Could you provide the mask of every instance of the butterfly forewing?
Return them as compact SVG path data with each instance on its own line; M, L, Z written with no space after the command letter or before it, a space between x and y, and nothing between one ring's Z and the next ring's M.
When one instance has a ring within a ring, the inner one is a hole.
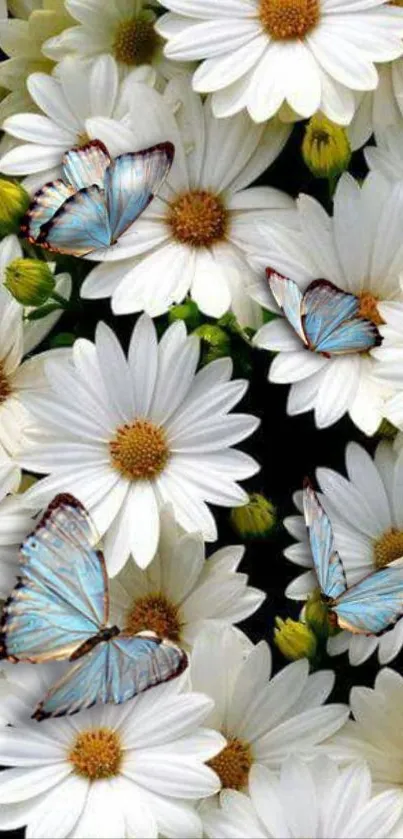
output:
M127 153L116 158L105 173L105 189L112 236L112 240L116 241L133 223L146 208L160 188L168 174L172 164L174 153L174 149L171 143L162 143L148 149L135 153Z
M277 304L282 310L286 318L303 343L306 344L306 339L302 324L301 316L303 296L297 284L293 281L269 269L266 272L270 289Z
M84 256L96 250L108 247L111 242L111 235L108 215L104 199L103 191L96 186L91 186L77 192L67 199L48 222L41 226L40 233L37 240L37 244L61 253L78 256Z
M102 555L93 548L96 537L91 522L86 512L76 499L64 495L55 499L33 534L26 539L21 548L19 582L4 607L2 622L3 643L2 655L13 659L39 661L67 657L91 636L95 635L106 622L108 615L105 568Z
M310 284L303 297L302 310L302 316L303 328L310 348L318 352L333 354L343 354L351 352L363 352L368 350L379 342L379 333L375 324L358 316L359 310L359 299L353 295L342 291L327 280L317 280Z
M319 501L317 495L309 483L305 481L303 496L303 500L305 521L308 529L310 545L315 569L321 591L327 597L331 599L336 598L346 590L346 580L343 565L334 545L333 532L330 520Z
M68 182L71 183L76 191L95 185L102 189L106 170L110 164L111 160L108 150L100 140L95 140L82 147L76 147L68 151L64 156L62 163L64 173Z
M40 232L41 227L49 221L66 200L75 193L75 189L69 184L64 183L61 179L44 185L35 195L33 200L21 224L21 233L34 244Z
M354 633L367 634L375 634L382 633L394 624L403 614L403 567L392 564L371 574L349 589L338 598L332 609L336 614L340 628L349 630Z
M35 711L34 717L39 720L48 717L74 713L99 703L110 703L119 704L128 700L154 686L177 676L187 667L187 655L177 647L154 638L121 635L114 638L110 642L101 644L84 657L58 682L53 686Z

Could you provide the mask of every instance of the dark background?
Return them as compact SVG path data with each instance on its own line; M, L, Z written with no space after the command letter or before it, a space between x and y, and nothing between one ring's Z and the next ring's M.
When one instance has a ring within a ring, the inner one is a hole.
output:
M263 493L276 505L279 525L271 536L263 541L248 541L241 570L249 574L250 583L267 592L267 599L257 613L242 624L242 628L255 643L263 639L271 644L276 671L287 663L272 642L275 615L297 618L302 604L284 598L284 588L302 570L281 555L284 547L294 541L280 525L283 518L296 512L292 500L293 491L301 488L304 476L314 477L316 467L325 465L344 473L344 455L346 443L352 440L362 443L371 454L375 449L377 438L366 438L347 417L327 430L316 430L311 412L297 417L288 417L286 413L287 386L269 384L266 377L271 356L263 351L251 351L250 388L243 402L235 410L245 410L261 418L261 427L242 447L261 463L261 472L244 485L247 490ZM306 191L318 198L329 212L331 208L327 181L314 179L302 161L300 149L304 131L304 124L297 124L286 147L272 168L256 182L279 188L294 196ZM78 259L73 269L70 259L65 268L73 272L76 286L77 308L72 314L65 314L42 348L54 345L54 336L66 331L93 339L96 322L103 320L111 324L126 347L133 328L133 316L112 317L109 301L79 301L78 288L88 266ZM350 686L363 684L372 686L379 667L376 652L364 665L349 667L347 654L333 658L323 657L319 667L333 669L336 673L336 685L330 699L334 701L348 701ZM218 547L239 542L229 522L229 511L218 507L213 511L218 521L219 543L209 548L210 553ZM365 176L366 170L362 152L354 154L349 169L358 178ZM393 667L402 672L403 654L393 661ZM0 836L23 837L24 830L7 833L0 832ZM157 324L162 330L166 325L166 318L161 318ZM64 261L59 258L60 270Z

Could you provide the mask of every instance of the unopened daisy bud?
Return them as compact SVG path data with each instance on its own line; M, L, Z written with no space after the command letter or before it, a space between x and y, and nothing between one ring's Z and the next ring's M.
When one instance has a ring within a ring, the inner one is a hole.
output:
M321 114L315 114L309 121L306 127L305 135L302 145L302 153L304 161L315 177L322 178L335 178L348 168L351 157L351 149L346 130L341 126L335 124Z
M38 259L27 259L19 258L14 260L7 266L5 271L6 277L4 285L18 302L25 306L41 306L48 300L55 288L55 280L52 272L47 263Z
M319 638L326 640L330 634L333 634L332 630L332 626L329 620L329 609L323 601L319 590L317 590L308 598L303 611L303 618L307 625L315 634Z
M230 355L231 343L229 336L221 327L213 324L202 324L192 333L201 338L203 354L202 357L202 363L207 364L216 359Z
M29 195L19 183L5 179L0 178L0 236L2 237L12 233L18 233L21 221L28 208L30 201Z
M303 658L307 658L311 660L315 657L317 650L317 642L315 634L309 626L304 623L287 618L285 621L279 617L275 617L276 627L274 631L274 642L284 656L288 659L292 661Z
M193 301L189 300L189 301L172 307L168 314L168 319L170 323L172 323L177 320L183 320L191 332L199 326L201 319L200 313L197 304Z
M249 496L247 504L233 509L230 514L230 520L234 529L242 539L249 538L254 539L265 538L275 527L277 522L276 511L273 503L260 494L254 493Z
M21 494L27 491L32 486L37 482L38 478L27 472L23 472L20 483L18 489L18 493Z

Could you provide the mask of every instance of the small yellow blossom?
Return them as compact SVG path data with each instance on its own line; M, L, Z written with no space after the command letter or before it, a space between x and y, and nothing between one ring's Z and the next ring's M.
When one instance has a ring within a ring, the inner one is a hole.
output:
M335 124L321 114L316 114L308 121L302 146L302 155L307 166L316 177L323 178L335 178L348 168L351 157L351 149L346 131L342 126Z
M249 496L249 500L247 504L233 509L230 515L230 520L234 529L241 538L263 538L269 534L276 525L277 519L276 514L276 510L273 503L260 494L254 493Z
M317 650L317 641L314 633L307 624L300 621L295 621L290 618L284 620L279 617L275 617L276 627L274 631L274 642L284 656L288 659L292 661L303 658L307 658L311 660L315 657Z

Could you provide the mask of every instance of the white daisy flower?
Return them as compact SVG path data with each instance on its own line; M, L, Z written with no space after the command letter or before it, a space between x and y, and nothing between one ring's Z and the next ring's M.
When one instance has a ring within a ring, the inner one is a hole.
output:
M403 555L403 500L400 489L403 472L403 456L396 452L391 444L384 441L377 446L374 459L357 443L349 443L346 449L346 463L347 479L330 469L320 467L316 473L318 482L323 494L321 498L331 519L334 533L335 544L343 563L348 585L352 585L371 573ZM403 620L399 620L394 628L380 636L353 634L344 630L328 640L328 652L333 656L348 650L351 665L361 665L376 649L381 665L391 661L398 653L403 645ZM284 554L288 559L305 568L313 568L313 563L303 516L290 516L284 522L286 528L299 542L285 549ZM293 599L306 599L318 586L314 570L308 570L286 588L286 595ZM294 499L298 508L302 513L302 493L297 493Z
M18 570L18 553L21 543L28 533L32 531L32 513L28 512L24 504L23 496L19 495L12 496L8 493L17 491L20 483L20 470L8 456L0 444L0 599L5 599L9 594L15 583Z
M164 313L172 303L182 301L189 291L203 313L219 318L231 307L241 324L260 325L260 309L247 294L248 286L257 281L258 275L249 266L245 254L259 239L256 227L259 220L295 223L294 202L284 193L269 187L246 188L276 159L290 134L290 127L275 120L264 126L253 126L244 114L220 122L212 115L210 98L203 103L200 97L192 92L187 78L173 79L162 96L148 90L142 113L145 135L140 138L143 146L163 140L171 140L175 147L175 157L172 169L159 195L136 223L103 258L114 260L133 257L113 264L100 264L87 277L82 288L82 296L89 298L112 296L112 308L117 315L145 310L152 318ZM125 132L115 123L97 120L98 133L107 145L118 135L122 151L134 150L139 141L138 112L134 107L131 112L132 132Z
M162 48L163 43L154 26L159 6L158 0L108 0L107 4L104 0L65 0L65 6L73 23L79 23L66 29L60 34L50 38L43 44L43 55L57 61L68 55L91 59L99 55L108 54L114 58L119 68L120 75L127 75L136 67L151 65L165 78L169 78L184 69L183 63L179 67L164 58Z
M327 753L338 760L366 760L369 765L373 781L378 789L394 787L398 789L403 801L403 732L402 719L403 697L403 677L391 668L382 668L377 675L373 689L361 686L354 686L350 693L350 706L353 719L348 720L345 725L326 745ZM401 829L394 834L401 837L403 833L403 824L399 824Z
M394 128L403 128L403 59L398 59L393 62L377 66L379 78L378 84L375 90L360 95L357 99L357 109L347 131L352 149L356 150L368 142L372 134L379 134Z
M199 634L194 645L191 660L190 677L193 690L199 690L203 684L203 691L214 699L215 706L208 719L208 725L222 732L227 741L226 747L209 764L218 774L223 789L245 790L252 766L260 764L277 771L284 758L291 754L312 757L318 745L341 727L348 717L348 707L340 704L323 705L334 685L334 674L330 671L321 671L309 676L309 665L306 659L293 662L271 678L271 652L267 644L261 641L256 647L238 630L231 628L210 627Z
M247 618L261 605L265 598L265 593L248 585L248 575L236 572L244 553L243 546L229 546L214 553L206 561L204 542L200 534L187 534L177 525L171 508L167 506L160 514L161 529L157 554L146 570L142 570L130 559L122 571L111 583L110 593L112 622L134 634L143 630L150 630L186 648L191 647L198 633L213 620L229 624L239 622Z
M51 474L28 491L27 498L36 508L43 506L59 491L69 491L80 499L93 517L99 533L104 536L104 548L111 577L120 570L131 552L139 566L145 568L156 553L159 538L161 505L171 502L179 525L189 532L200 531L207 542L217 539L216 523L205 502L231 507L244 504L248 496L236 483L258 472L258 464L249 456L231 448L256 430L259 420L249 414L228 414L246 392L248 384L245 380L230 381L232 365L228 358L211 363L196 373L200 350L198 338L187 335L183 322L176 322L165 333L159 344L153 322L144 314L135 325L126 359L118 340L110 328L101 323L97 327L95 343L80 338L73 346L73 367L49 363L47 369L51 392L30 399L30 407L41 425L30 446L26 445L22 461L30 471Z
M23 349L24 355L32 352L44 339L53 328L63 313L62 309L57 310L38 320L24 320L23 327ZM7 277L7 268L12 267L16 260L20 260L25 257L17 236L12 234L4 238L0 243L0 283L3 285ZM70 275L67 273L55 274L55 291L64 299L69 300L71 294L72 284ZM56 263L49 263L48 261L47 266L54 274L56 270ZM33 307L24 307L22 311L24 315L29 314Z
M25 696L27 722L17 724L12 714L13 727L3 727L0 732L0 761L11 768L4 770L0 791L0 829L8 830L27 825L27 835L48 838L56 836L74 839L115 839L122 837L201 837L200 818L191 805L193 801L214 794L219 786L216 775L206 764L226 743L218 732L202 727L212 706L211 700L198 693L179 693L181 679L154 688L147 694L118 706L98 706L74 716L39 723L28 720L33 706L28 704L29 690ZM24 690L9 689L9 706L16 702L21 711L24 704ZM5 694L7 683L0 681L0 693Z
M376 134L376 146L368 146L364 151L365 158L369 168L380 173L390 181L395 182L398 180L403 180L403 118L401 124L379 130Z
M308 836L319 839L371 839L382 839L395 835L394 830L401 817L403 802L398 792L390 789L373 797L370 771L364 762L357 762L339 770L337 764L326 757L319 757L308 764L295 757L285 759L281 767L280 777L262 766L253 766L250 773L249 790L250 796L231 790L221 793L220 807L216 801L207 800L201 807L205 832L210 839L274 839L304 839Z
M285 101L300 117L308 117L320 110L333 121L348 124L353 116L355 105L354 91L374 90L379 78L374 63L397 59L402 53L402 10L376 0L262 0L166 0L164 5L171 11L158 20L157 31L168 40L164 55L175 60L203 60L193 76L193 88L200 92L213 92L213 108L217 116L226 117L246 108L254 121L262 122L274 115Z
M312 197L302 194L298 200L300 231L290 231L279 226L261 225L262 234L266 226L267 247L261 253L253 256L253 264L270 267L293 280L304 290L313 279L322 278L330 281L343 291L356 295L360 301L360 314L380 327L388 310L381 307L384 301L403 300L400 278L403 267L403 251L401 247L401 225L403 221L403 183L393 185L372 172L361 186L348 174L342 175L335 193L333 218L329 218L321 205ZM292 383L286 411L292 416L313 409L317 428L329 427L348 412L354 423L368 435L374 434L384 415L384 402L392 389L375 378L377 364L376 353L353 353L327 358L306 348L287 321L276 319L261 328L254 338L256 346L279 353L270 366L269 381L277 383ZM274 310L273 300L267 287L262 285L255 293L256 298L267 308Z
M72 58L67 58L57 67L57 74L33 73L27 78L27 88L40 113L17 113L5 120L2 127L12 137L22 142L7 151L0 159L0 171L11 176L28 175L23 184L29 191L36 191L44 184L62 176L61 162L65 152L73 146L82 145L98 136L92 132L92 121L97 117L111 117L124 122L128 115L131 98L137 102L136 93L147 80L152 81L145 67L132 72L124 82L120 83L117 65L112 56L100 56L90 67L85 62ZM115 154L116 136L109 149L111 154Z

